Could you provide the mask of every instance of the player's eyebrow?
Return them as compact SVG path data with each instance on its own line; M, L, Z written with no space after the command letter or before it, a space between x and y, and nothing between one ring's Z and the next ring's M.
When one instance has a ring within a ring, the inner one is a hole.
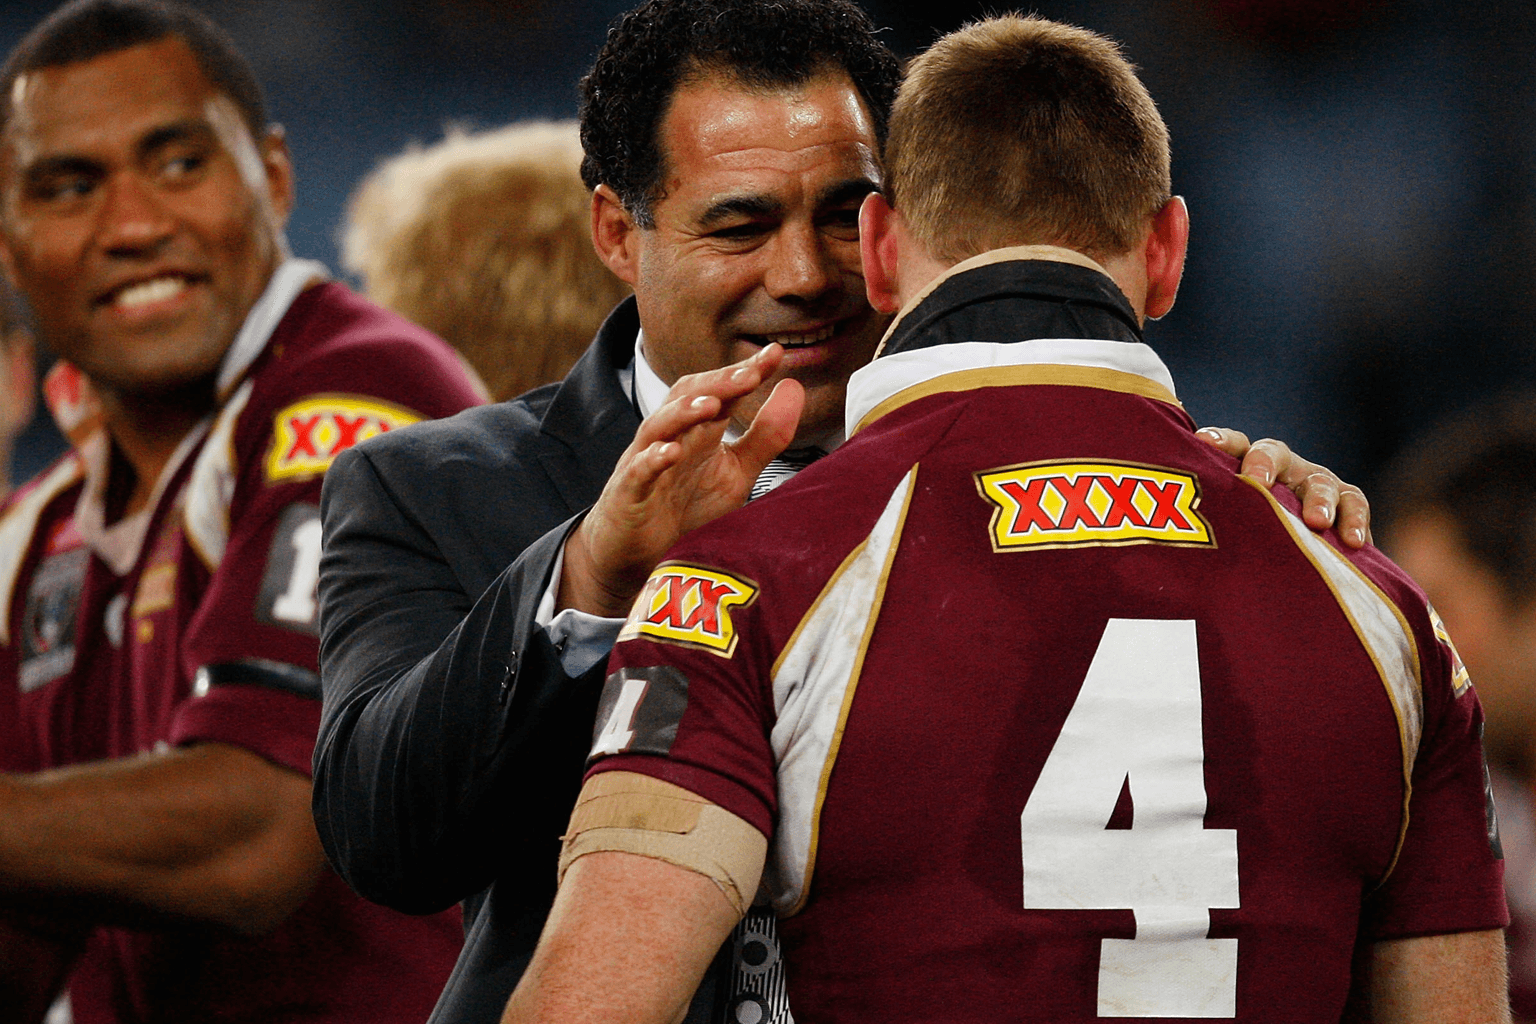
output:
M98 179L107 173L107 166L96 158L68 153L40 157L26 166L22 172L23 181L29 184L41 183L53 178L76 175ZM216 137L213 129L205 122L195 118L156 127L139 139L134 148L138 159L145 159L166 146L181 142L210 142Z
M771 218L782 216L785 206L779 201L763 195L742 195L717 200L709 206L699 218L698 225L701 229L708 229L723 221L740 217L751 218Z
M211 125L201 119L188 119L156 127L145 134L135 146L136 153L141 158L151 155L163 147L180 142L211 142L217 137Z
M106 172L102 162L86 157L70 155L56 156L42 157L26 165L22 173L23 182L27 185L36 185L54 178L73 176L99 178Z
M817 200L817 208L835 207L854 202L860 202L869 194L878 190L877 183L867 178L858 178L843 181L832 185L822 191Z

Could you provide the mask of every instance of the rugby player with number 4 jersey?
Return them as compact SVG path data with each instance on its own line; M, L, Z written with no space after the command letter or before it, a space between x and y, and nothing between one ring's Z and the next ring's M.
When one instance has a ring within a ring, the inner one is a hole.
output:
M1258 486L1196 437L1166 367L1141 338L1145 319L1170 311L1182 271L1190 221L1182 199L1170 195L1167 129L1115 44L1083 30L1015 15L981 22L942 39L910 68L890 121L887 190L861 209L861 248L871 304L899 314L874 361L849 382L846 445L769 496L684 538L650 577L619 638L598 716L590 772L565 837L561 888L534 959L507 1007L505 1021L675 1020L719 940L754 901L777 912L791 1003L800 1023L877 1020L1086 1022L1102 1019L1504 1022L1502 868L1480 746L1481 712L1464 668L1419 590L1378 553L1307 531L1288 492Z
M316 263L289 257L282 232L294 184L281 131L268 125L255 78L229 41L201 14L144 0L87 0L64 6L20 43L1 74L0 258L36 313L44 341L68 360L49 382L50 399L77 448L14 501L0 523L0 664L15 742L0 777L0 1018L38 1020L68 974L74 1021L418 1021L428 1013L461 945L458 913L411 918L362 901L326 866L310 813L310 758L319 717L317 610L320 481L332 458L375 435L475 404L477 390L443 341L350 293Z

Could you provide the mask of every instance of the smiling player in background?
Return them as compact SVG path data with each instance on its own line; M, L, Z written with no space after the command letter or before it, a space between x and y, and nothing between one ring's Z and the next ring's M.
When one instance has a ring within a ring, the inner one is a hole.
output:
M309 758L319 711L314 589L319 555L318 491L334 454L383 431L473 405L476 395L453 353L440 340L332 284L322 265L289 257L282 228L293 199L293 178L281 129L268 124L258 84L225 35L195 10L143 0L87 0L62 7L17 45L0 76L0 262L34 310L44 341L93 383L102 425L18 498L0 525L0 634L20 728L36 773L0 776L0 1004L18 1021L38 1016L85 948L70 986L75 1020L418 1020L428 1011L460 945L456 914L412 920L358 900L326 866L309 814Z

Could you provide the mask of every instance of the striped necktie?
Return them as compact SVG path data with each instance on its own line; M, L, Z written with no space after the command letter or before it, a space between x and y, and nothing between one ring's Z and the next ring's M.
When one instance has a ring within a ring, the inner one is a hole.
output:
M722 996L717 997L716 1016L710 1024L793 1024L786 991L784 968L780 958L775 914L766 907L753 907L733 931L718 964L717 991L723 989ZM756 480L748 500L760 498L827 453L815 446L784 452L768 464Z
M823 449L813 446L805 448L785 451L768 464L754 483L748 501L756 500L794 476L798 472L827 454Z

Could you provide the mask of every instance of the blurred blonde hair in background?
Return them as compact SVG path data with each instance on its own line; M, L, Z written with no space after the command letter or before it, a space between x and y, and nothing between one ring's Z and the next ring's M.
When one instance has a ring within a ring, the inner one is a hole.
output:
M590 240L590 195L578 176L582 153L575 121L530 121L473 134L451 128L444 140L427 148L414 145L375 168L351 197L341 243L343 265L361 278L367 297L430 329L454 346L482 377L493 400L500 401L563 376L588 344L609 310L630 292L597 258Z

